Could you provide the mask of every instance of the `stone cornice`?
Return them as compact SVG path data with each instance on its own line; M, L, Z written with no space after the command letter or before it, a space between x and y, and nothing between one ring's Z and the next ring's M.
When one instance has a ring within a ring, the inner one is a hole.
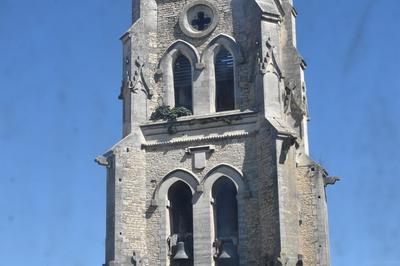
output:
M131 33L136 30L136 28L140 27L143 25L141 24L143 20L141 19L143 18L140 18L132 24L126 32L124 32L120 38L120 40L124 42L130 38L131 37Z
M278 8L281 13L282 17L283 15L284 17L285 13L281 0L274 0Z
M192 116L182 117L175 121L146 122L140 126L145 140L142 144L142 147L146 147L184 143L188 143L202 141L207 141L227 139L245 137L250 135L258 129L258 113L251 111L237 111L231 111L198 116ZM173 127L175 133L171 134L169 129Z
M285 122L282 119L274 117L266 117L266 119L271 126L272 126L275 131L277 136L282 138L289 137L296 139L297 139L297 135L295 131Z
M223 122L228 119L235 120L242 120L246 118L254 118L258 115L256 112L248 110L244 111L235 110L233 111L229 111L223 112L204 115L199 115L187 116L178 118L176 122L180 125L188 124L189 125L198 124L202 124L210 122ZM164 128L169 122L163 121L150 121L144 123L140 126L143 130L150 129Z
M271 13L265 12L263 12L262 15L262 20L267 21L274 23L280 23L282 21L282 17L278 14Z
M268 21L274 23L279 23L282 21L282 17L285 16L285 12L281 2L280 0L256 0L255 2L259 7L262 13L262 20Z
M147 142L142 144L142 148L148 148L160 146L165 146L177 144L181 144L188 143L204 141L213 141L238 138L243 138L254 135L258 132L254 131L252 132L228 133L229 134L211 136L203 137L189 137L179 138L174 140L155 142Z

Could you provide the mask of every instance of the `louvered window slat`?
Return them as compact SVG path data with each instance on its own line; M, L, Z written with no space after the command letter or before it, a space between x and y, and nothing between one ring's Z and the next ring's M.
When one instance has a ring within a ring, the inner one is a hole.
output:
M174 78L175 100L175 106L185 107L192 111L192 69L190 61L184 56L180 55L176 60L174 64Z
M216 108L217 112L231 110L235 109L234 88L234 59L231 53L225 48L221 48L217 55L215 59L215 69L216 91Z

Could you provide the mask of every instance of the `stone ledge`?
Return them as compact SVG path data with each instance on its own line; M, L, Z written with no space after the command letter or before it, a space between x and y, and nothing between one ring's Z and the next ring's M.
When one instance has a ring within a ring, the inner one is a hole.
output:
M142 144L142 147L146 147L171 144L192 142L204 140L216 140L241 137L246 136L258 129L257 122L258 120L257 113L252 111L244 111L242 112L237 110L235 111L231 111L199 116L189 116L180 118L176 121L148 122L140 126L145 140ZM168 134L170 127L173 127L175 134Z
M213 121L220 120L231 117L240 116L244 118L246 117L255 116L259 113L249 110L242 111L238 110L232 110L234 111L229 111L219 112L203 115L198 115L186 116L178 118L176 122L180 123L184 124L182 123L189 122L187 123L199 122L207 120ZM163 121L149 121L140 125L141 128L148 128L153 127L162 126L168 123L169 122Z
M211 141L227 139L238 138L242 138L254 135L258 132L255 131L253 132L247 132L232 134L228 134L216 136L201 137L185 138L178 139L174 140L157 142L153 142L143 143L142 146L143 148L161 146L186 143L201 141Z

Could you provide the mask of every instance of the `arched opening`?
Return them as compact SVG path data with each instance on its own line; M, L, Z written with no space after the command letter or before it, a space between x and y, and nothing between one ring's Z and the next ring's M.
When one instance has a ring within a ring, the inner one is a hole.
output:
M216 238L215 242L216 252L215 257L217 266L237 266L239 262L238 253L238 209L236 195L237 197L237 189L233 182L228 177L222 177L216 181L212 189L212 193L214 200L214 213L215 235Z
M175 60L173 69L174 83L175 107L184 107L188 109L193 112L192 107L193 106L192 99L192 67L190 61L184 55L180 54Z
M169 253L171 260L171 265L176 266L193 266L193 215L192 196L192 192L188 186L188 185L181 181L178 181L169 188L168 195L170 219L170 236L168 241L169 243Z
M235 110L235 95L234 66L234 58L232 54L225 48L221 47L215 57L214 64L215 73L216 91L216 111L218 112L231 110Z

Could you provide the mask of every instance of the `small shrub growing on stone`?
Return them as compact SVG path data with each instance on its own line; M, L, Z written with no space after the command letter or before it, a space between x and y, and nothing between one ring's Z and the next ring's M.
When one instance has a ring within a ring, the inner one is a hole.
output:
M150 118L153 121L161 120L168 121L176 121L177 118L185 116L189 116L193 113L188 109L184 107L177 107L171 108L168 106L163 106L165 105L157 107L157 108L152 114Z
M184 107L175 107L171 109L169 106L159 106L152 114L150 118L153 122L159 120L168 121L168 133L172 135L176 133L177 133L177 128L175 123L178 117L188 116L192 115L192 112L188 109Z

